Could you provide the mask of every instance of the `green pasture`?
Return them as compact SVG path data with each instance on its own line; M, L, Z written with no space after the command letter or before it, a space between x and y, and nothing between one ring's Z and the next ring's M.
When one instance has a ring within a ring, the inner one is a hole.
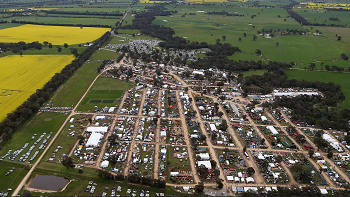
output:
M98 74L97 71L98 66L99 67L100 63L85 63L81 68L77 70L73 76L60 88L52 98L51 100L54 106L66 106L70 107L76 105L87 89Z
M0 170L1 177L0 182L0 192L7 192L8 188L13 189L12 191L9 191L9 195L10 197L13 191L19 184L27 173L28 171L24 169L25 166L12 163L5 162L1 161L0 164L1 167ZM15 168L12 173L11 173L7 176L4 175L12 169L13 168Z
M81 111L94 111L94 107L96 106L100 109L106 106L109 107L113 107L117 105L119 105L120 101L115 99L121 98L123 95L124 91L133 87L133 84L115 79L113 78L99 77L94 84L82 101L76 110Z
M20 26L23 24L13 23L0 23L0 29L4 29L14 27Z
M120 54L117 53L113 51L103 50L98 50L93 53L93 54L90 58L90 60L94 61L101 60L113 59L117 59Z
M167 26L173 28L178 36L183 37L191 41L207 42L213 45L218 39L222 42L226 42L238 47L242 50L242 54L236 53L229 59L238 60L254 60L288 62L294 62L304 64L308 64L315 61L332 61L340 57L341 53L348 52L349 49L345 41L337 41L335 37L323 36L303 35L305 36L293 35L284 36L278 35L271 38L258 35L256 31L267 30L276 30L297 29L307 31L293 19L288 18L284 21L285 17L289 15L284 9L278 8L263 8L249 7L233 7L193 5L191 6L168 6L169 10L177 10L178 12L172 16L158 17L153 21L156 24ZM217 15L209 15L199 11L221 11L224 10L237 14L244 14L244 17L240 17ZM263 52L261 57L255 54L256 49L259 49ZM253 40L253 35L257 35L257 40ZM189 15L189 13L194 13L197 15ZM253 14L257 17L251 18ZM310 30L312 27L305 27ZM279 19L278 15L282 16ZM246 37L243 36L246 32ZM315 31L316 27L312 29Z
M344 102L340 104L341 109L342 108L350 108L350 87L349 78L350 74L349 73L345 73L320 71L312 71L296 70L290 69L292 70L286 70L287 75L289 79L296 79L300 80L302 79L310 81L313 81L330 82L341 85L343 94L344 94L346 98Z
M97 24L102 25L107 25L114 26L117 21L120 19L97 18L72 18L66 17L68 18L60 17L50 17L30 16L17 16L15 17L7 18L8 21L14 20L21 21L25 21L41 23L60 24L70 24L93 25Z
M327 24L346 25L348 26L346 27L350 27L350 12L346 11L331 11L324 9L303 9L305 8L297 9L295 7L294 11L303 17L308 21L311 23ZM328 18L332 18L330 17L335 17L340 19L340 21L332 21Z

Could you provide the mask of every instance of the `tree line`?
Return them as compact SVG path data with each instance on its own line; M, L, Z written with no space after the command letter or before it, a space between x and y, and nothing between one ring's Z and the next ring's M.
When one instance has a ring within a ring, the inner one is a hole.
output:
M41 50L42 48L42 44L37 41L36 42L26 43L22 41L21 41L17 43L0 43L0 49L4 52L12 51L12 52L16 53L16 51L24 51L30 49L34 49Z
M2 134L2 139L6 140L10 138L10 133L16 129L21 123L29 118L38 111L40 106L49 100L53 93L54 94L58 87L60 86L74 74L74 72L84 64L84 62L88 60L94 51L98 50L100 46L104 44L108 40L110 36L110 32L106 32L106 33L93 43L93 45L87 48L74 60L69 64L64 67L60 73L56 73L51 79L51 80L46 83L43 88L39 89L33 94L21 105L15 110L11 113L9 113L5 119L0 123L0 134Z
M42 25L59 26L71 26L82 27L80 28L85 27L99 27L105 28L109 28L113 27L109 25L91 24L65 24L49 23L43 23L28 21L18 21L14 19L10 21L12 22L11 23L29 24Z
M103 12L91 12L85 11L87 12L70 11L62 11L48 10L44 10L46 11L42 11L48 14L56 14L73 15L89 15L106 16L123 16L123 13L115 12L117 13Z

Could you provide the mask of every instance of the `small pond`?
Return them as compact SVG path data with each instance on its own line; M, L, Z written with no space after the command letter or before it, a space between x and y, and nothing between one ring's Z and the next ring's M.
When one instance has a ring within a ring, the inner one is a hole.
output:
M36 175L32 181L31 182L29 186L31 188L39 189L44 190L48 190L57 191L64 187L68 182L68 180L62 177L55 176L51 175Z

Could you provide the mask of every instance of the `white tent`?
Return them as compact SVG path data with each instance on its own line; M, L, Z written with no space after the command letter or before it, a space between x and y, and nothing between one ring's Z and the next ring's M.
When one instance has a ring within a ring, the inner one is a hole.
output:
M210 157L209 153L199 153L201 154L196 154L197 157L198 155L201 159L208 160L210 159Z
M102 134L93 132L90 136L86 144L86 147L96 147L98 144L103 135Z
M267 121L267 120L266 116L261 116L261 120L263 121Z
M267 126L266 128L270 130L271 131L273 135L275 135L279 134L277 130L272 126Z
M179 174L179 172L170 172L170 176L178 176Z
M166 137L166 132L165 131L161 131L161 133L160 131L161 137Z
M215 125L214 124L210 124L210 127L211 131L216 131L217 129Z
M101 163L101 167L104 168L108 167L109 163L110 162L106 160Z
M328 191L325 189L320 189L321 194L324 195L328 194Z
M108 131L108 127L88 127L87 130L87 132L96 132L103 133L103 134L107 132Z
M95 120L104 120L105 118L105 116L97 116L96 115Z
M198 166L204 165L208 170L211 170L212 168L210 161L198 161Z
M232 176L227 176L227 180L229 181L233 181L234 179L234 177Z
M251 177L247 177L246 180L247 183L255 183L254 179Z

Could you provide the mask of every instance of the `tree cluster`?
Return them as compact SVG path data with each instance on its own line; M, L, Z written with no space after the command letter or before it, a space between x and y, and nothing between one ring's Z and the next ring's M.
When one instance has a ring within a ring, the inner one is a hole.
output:
M22 41L21 42L15 43L0 43L0 49L5 52L10 51L15 52L13 53L18 53L18 52L27 50L31 49L35 49L40 50L42 49L42 44L36 41L37 42L26 43Z
M152 179L148 177L141 177L137 175L130 174L125 178L129 181L128 182L132 183L145 185L158 187L159 188L165 188L166 184L164 180L158 179Z

